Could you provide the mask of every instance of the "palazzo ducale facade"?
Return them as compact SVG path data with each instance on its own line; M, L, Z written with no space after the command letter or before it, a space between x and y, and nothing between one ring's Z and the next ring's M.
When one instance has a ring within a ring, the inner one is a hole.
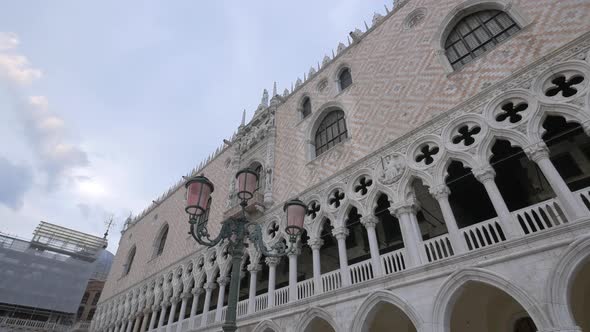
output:
M283 203L296 197L308 205L303 233L287 258L266 257L250 245L242 265L238 307L238 332L384 331L419 332L481 332L590 331L590 45L590 0L505 0L402 0L387 4L363 29L356 29L332 52L281 94L275 85L270 96L265 90L259 107L220 148L187 175L203 174L216 183L207 217L215 232L226 219L241 213L234 174L246 166L258 173L257 189L245 210L249 218L262 226L264 241L269 248L281 241L289 244ZM226 314L231 258L224 243L212 248L199 247L187 232L184 179L179 182L138 215L128 221L91 326L91 331L118 332L172 331L219 331Z

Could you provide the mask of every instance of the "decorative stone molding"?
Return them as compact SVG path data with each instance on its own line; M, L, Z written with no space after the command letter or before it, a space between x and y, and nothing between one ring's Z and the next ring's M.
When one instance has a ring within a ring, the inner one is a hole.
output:
M443 199L448 197L451 193L450 189L445 185L440 185L435 187L429 188L429 193L437 200Z
M492 166L487 165L489 166L483 166L472 170L472 172L475 177L479 182L484 183L488 181L492 181L495 179L496 173Z

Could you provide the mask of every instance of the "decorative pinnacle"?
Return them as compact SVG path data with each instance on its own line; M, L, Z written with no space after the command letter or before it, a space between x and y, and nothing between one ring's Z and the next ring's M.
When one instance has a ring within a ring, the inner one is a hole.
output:
M242 116L241 126L245 126L246 116L246 111L244 108Z
M277 95L277 85L276 80L273 85L273 93L272 95L273 97Z

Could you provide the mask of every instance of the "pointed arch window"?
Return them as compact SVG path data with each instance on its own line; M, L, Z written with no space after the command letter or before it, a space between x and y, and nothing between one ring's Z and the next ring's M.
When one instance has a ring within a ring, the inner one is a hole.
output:
M340 72L338 79L340 87L341 92L342 91L349 87L353 82L351 73L349 68L343 68Z
M472 61L487 51L492 49L498 44L518 32L521 28L510 15L505 12L498 10L483 10L469 15L463 18L456 24L447 37L445 44L446 55L450 63L455 70Z
M155 256L160 256L163 252L164 251L168 233L169 229L169 225L165 225L161 232L159 237L158 238L156 249L156 253Z
M136 248L134 245L127 256L127 260L124 266L124 269L123 276L125 276L130 272L134 259L136 252ZM100 293L96 295L100 296Z
M309 97L305 97L301 105L301 113L302 119L304 119L311 114L312 110L311 101Z
M345 140L348 136L344 113L343 111L338 109L327 114L320 124L315 135L315 149L316 157L319 156L337 144Z

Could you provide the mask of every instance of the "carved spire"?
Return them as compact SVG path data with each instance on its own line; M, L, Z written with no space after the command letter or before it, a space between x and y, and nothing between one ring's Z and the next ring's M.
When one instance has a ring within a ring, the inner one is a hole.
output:
M344 45L341 41L338 45L337 49L337 53L339 54L345 49L346 49L345 43Z
M277 92L277 82L275 81L273 85L273 92L272 94L273 98L278 95Z
M242 116L241 125L239 126L245 126L246 116L246 111L244 108Z
M269 98L267 89L264 89L263 92L262 99L261 97L261 102L259 107L261 106L265 108L268 107L269 103Z

